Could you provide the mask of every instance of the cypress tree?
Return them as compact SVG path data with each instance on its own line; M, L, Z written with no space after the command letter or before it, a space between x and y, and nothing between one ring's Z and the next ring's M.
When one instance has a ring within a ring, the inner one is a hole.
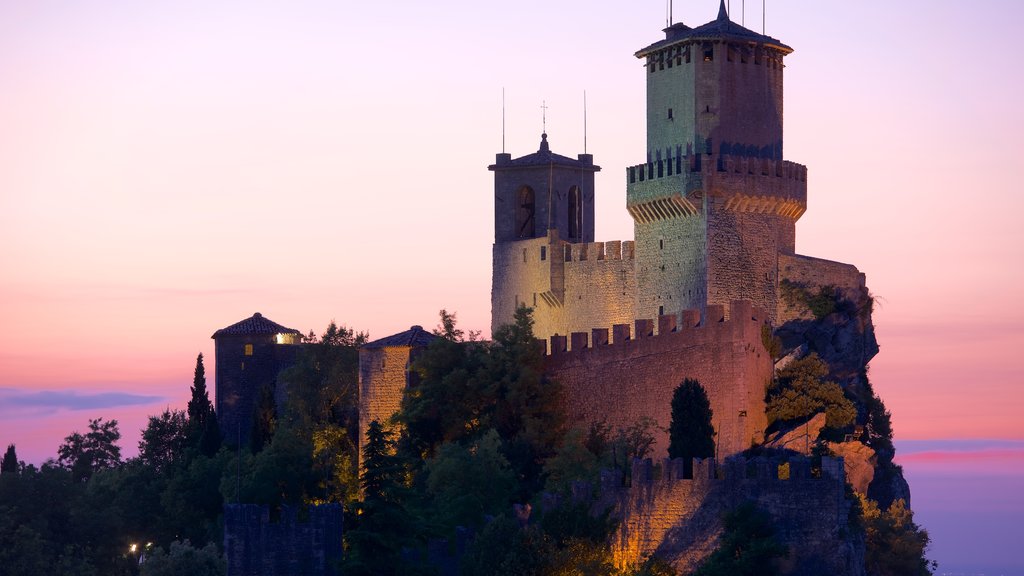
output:
M13 473L16 474L19 469L19 465L14 444L10 444L7 449L0 464L0 473L5 474Z
M686 470L691 470L692 458L705 458L713 456L715 450L714 437L715 433L712 424L713 413L705 390L697 380L685 379L674 391L671 405L670 444L668 450L669 458L684 458Z

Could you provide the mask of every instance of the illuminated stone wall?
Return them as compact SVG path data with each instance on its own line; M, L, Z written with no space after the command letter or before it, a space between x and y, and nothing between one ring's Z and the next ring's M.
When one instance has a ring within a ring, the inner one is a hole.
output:
M844 291L848 298L858 299L867 292L865 276L853 265L795 254L793 255L780 255L778 264L780 281L787 280L810 289L826 286L833 286ZM814 318L807 306L786 302L784 298L780 298L778 304L777 321L779 325L791 320L807 320Z
M749 302L734 302L727 320L722 306L708 306L702 322L698 311L688 311L679 316L660 317L656 330L653 321L638 321L631 325L611 326L565 337L552 338L545 364L547 374L565 387L570 422L581 424L604 421L615 427L626 427L644 417L653 418L661 428L656 432L655 457L667 456L668 436L665 430L671 422L671 399L674 389L686 378L696 378L707 391L711 406L719 456L725 456L739 452L762 440L766 422L764 407L765 388L771 377L773 365L762 344L761 331L767 314L752 308Z
M791 551L783 563L783 573L795 576L818 576L822 574L863 576L864 542L848 525L851 503L845 496L845 476L842 458L822 458L820 466L812 469L812 461L797 457L786 462L761 458L748 460L737 458L725 460L721 469L716 469L715 460L694 460L692 479L683 478L683 459L665 460L655 467L650 460L633 462L629 488L617 487L620 479L609 473L604 476L597 509L610 508L620 523L611 543L614 560L618 567L640 564L653 554L670 563L683 574L691 572L718 546L724 514L748 500L771 516L776 538Z
M366 432L371 421L377 420L386 426L388 421L400 408L403 395L408 382L408 370L412 348L408 346L394 346L375 348L360 348L359 355L359 438L357 444L360 448L359 455L361 465L362 446L366 439Z

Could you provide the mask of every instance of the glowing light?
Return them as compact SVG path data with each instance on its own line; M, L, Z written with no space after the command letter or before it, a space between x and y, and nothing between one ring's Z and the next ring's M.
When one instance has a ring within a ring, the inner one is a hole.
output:
M136 543L132 543L130 546L130 552L134 554L137 550L137 546L138 547Z

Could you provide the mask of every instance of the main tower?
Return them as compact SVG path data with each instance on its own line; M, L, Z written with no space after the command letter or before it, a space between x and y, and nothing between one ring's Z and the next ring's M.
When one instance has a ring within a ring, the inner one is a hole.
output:
M806 168L783 160L783 58L793 50L774 38L753 32L730 20L723 1L717 19L694 29L678 22L664 30L666 38L638 51L635 56L644 60L647 80L647 149L645 163L627 168L627 209L634 220L636 261L636 318L646 318L745 299L774 315L777 303L779 255L795 253L795 222L806 209Z

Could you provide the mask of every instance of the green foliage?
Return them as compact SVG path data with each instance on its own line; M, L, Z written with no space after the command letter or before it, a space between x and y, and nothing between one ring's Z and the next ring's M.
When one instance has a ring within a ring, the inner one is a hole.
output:
M823 319L839 309L842 304L841 291L832 285L819 286L815 292L803 284L785 280L780 281L780 292L785 302L791 306L806 306L818 321Z
M461 574L469 576L477 575L610 576L619 574L612 562L612 557L606 541L614 526L605 513L596 517L589 515L589 506L585 503L560 507L544 515L540 523L522 526L517 521L505 516L498 517L484 528L462 560Z
M452 342L459 342L464 341L464 331L456 327L456 313L450 313L443 309L439 311L440 319L440 324L431 332L435 335Z
M400 553L403 546L411 543L416 529L406 508L409 493L407 484L408 471L402 460L394 454L395 446L391 436L377 420L369 424L362 455L363 470L361 480L364 499L359 505L354 529L345 531L347 550L342 572L347 575L394 574L402 573Z
M431 459L443 443L472 442L492 429L501 437L502 452L514 472L519 489L517 499L524 500L543 486L543 462L555 453L562 440L565 428L564 402L561 387L543 376L543 355L533 342L531 309L521 307L516 313L515 323L497 329L492 343L458 342L443 338L436 340L417 358L413 367L419 377L418 385L407 390L397 422L403 426L402 451L412 460Z
M76 431L65 438L64 442L58 449L58 463L72 472L73 478L77 481L87 480L97 470L114 467L121 463L120 448L116 443L121 436L116 419L104 422L102 418L90 419L89 432L83 435Z
M931 576L937 564L928 560L925 556L930 540L928 533L913 522L913 514L902 499L897 500L883 513L874 501L859 495L866 540L865 565L869 576Z
M169 473L183 458L187 443L188 423L185 412L178 410L165 409L161 415L149 417L148 424L142 435L139 445L139 457L144 464L151 467L159 473Z
M434 516L440 524L452 530L456 525L469 526L478 526L482 523L484 515L498 515L510 505L515 479L508 462L501 452L501 441L496 431L490 430L478 440L466 445L455 443L447 443L441 446L436 456L425 464L425 488L431 499Z
M766 351L771 358L775 359L779 357L782 351L783 344L781 338L775 336L770 325L764 323L761 327L761 337L762 343Z
M208 420L215 419L214 409L210 400L206 384L205 371L202 352L197 357L192 388L190 388L191 396L187 406L188 436L190 444L194 446L199 445L202 436L208 427Z
M277 427L277 413L273 387L266 385L260 388L258 397L254 409L250 434L250 450L254 453L258 453L269 444L273 437Z
M610 452L607 448L609 442L606 430L603 438L598 436L598 429L591 427L594 441L588 444L589 437L579 428L570 429L564 437L556 454L547 460L544 466L544 472L547 478L545 489L552 492L564 492L569 490L573 481L584 480L592 482L596 480L602 467L601 456Z
M772 576L780 573L775 560L786 555L786 548L775 539L771 519L766 513L760 510L751 502L745 502L724 517L724 530L719 547L710 555L702 566L695 572L695 576Z
M853 425L856 417L856 409L838 384L826 380L830 369L815 353L804 358L795 360L777 373L776 380L769 390L766 410L769 426L782 422L790 422L808 418L819 412L825 412L827 429L823 433L828 434Z
M201 548L195 548L187 541L175 541L171 543L168 552L158 547L151 551L141 565L140 576L177 576L185 574L192 576L223 576L226 572L226 563L214 544L209 544Z
M17 459L16 449L14 444L9 444L3 457L2 462L0 462L0 474L17 474L19 470L19 463Z
M706 392L698 381L686 378L674 391L671 403L672 418L669 430L670 443L668 450L669 458L685 458L687 465L692 465L692 458L707 458L715 455L714 431L712 420L713 413Z

